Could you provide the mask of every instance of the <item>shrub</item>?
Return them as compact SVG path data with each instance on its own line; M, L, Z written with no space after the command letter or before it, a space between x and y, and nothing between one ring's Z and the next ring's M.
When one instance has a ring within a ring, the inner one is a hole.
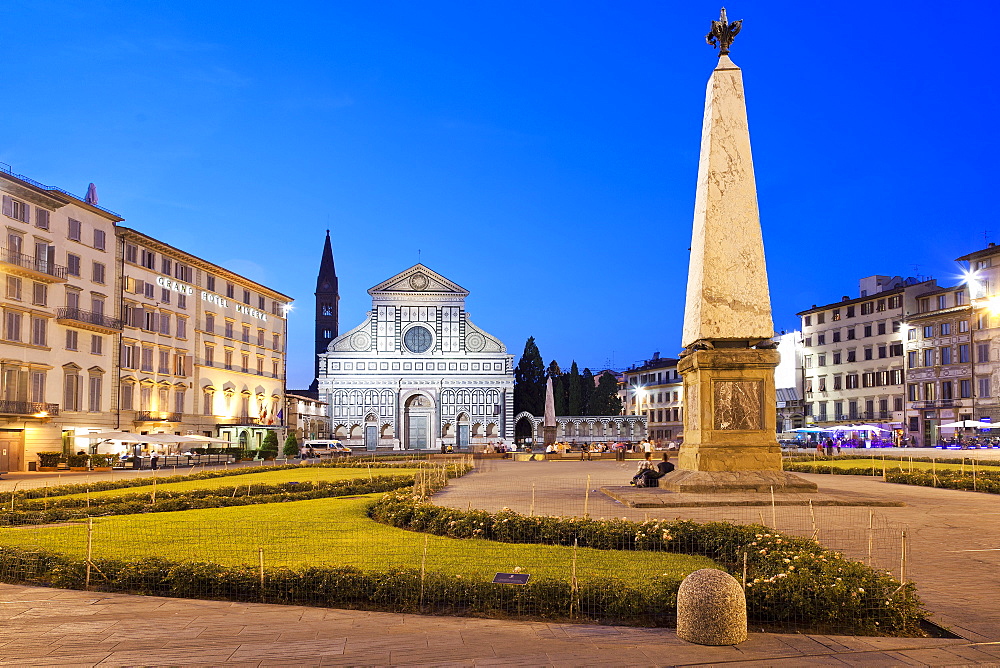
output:
M283 454L289 458L298 456L299 452L299 446L296 438L293 433L289 433L284 443Z
M63 452L38 452L37 455L40 467L56 467L63 458Z
M108 467L112 465L113 457L112 455L100 454L96 454L91 456L90 460L92 467Z
M66 457L67 464L71 467L85 467L89 465L90 457L84 454L73 454Z

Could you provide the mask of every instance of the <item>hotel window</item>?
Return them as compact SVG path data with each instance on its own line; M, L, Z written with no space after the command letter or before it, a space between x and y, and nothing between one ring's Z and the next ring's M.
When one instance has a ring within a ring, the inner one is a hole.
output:
M166 304L171 304L171 292L166 288L161 288L161 297L160 302Z
M224 336L231 339L233 338L234 322L227 320L225 323L224 332Z
M226 287L226 297L230 299L234 299L235 290L235 286L231 283L227 282Z
M242 342L246 343L250 343L250 327L244 324L242 327L241 338Z
M846 316L847 318L851 318L855 317L855 306L851 305L853 306L848 306L846 309Z
M972 394L972 380L960 380L959 383L960 394L960 398L971 398Z
M32 302L34 305L45 306L47 303L47 286L42 283L33 282L32 287Z
M103 354L103 336L95 334L91 338L91 353L98 355Z
M165 374L170 373L170 350L160 350L158 356L158 373Z
M959 333L963 333L968 332L969 328L968 320L961 320L958 324L958 329Z
M143 293L146 298L151 300L154 299L154 284L149 282L143 282Z
M825 312L819 312L821 313L817 313L817 318L816 320L817 324L824 324L825 320Z
M67 253L67 274L74 276L81 276L81 257L72 253Z
M44 209L42 209L36 206L35 211L36 215L35 220L35 226L40 229L48 230L50 222L50 212Z
M887 346L885 345L879 345L878 348L878 359L882 359L887 357Z
M937 298L937 309L943 309L947 308L947 299L946 295L938 295Z
M75 369L64 369L64 382L63 409L69 411L79 411L81 408L80 386L81 380L79 375Z
M102 376L94 374L89 376L88 399L88 410L92 412L97 412L101 410L102 382Z
M929 367L934 366L934 349L925 349L923 352L923 367Z
M846 389L858 389L859 378L858 374L848 374L845 378L845 385Z
M7 299L20 301L22 297L22 280L18 277L8 275L6 278L6 295Z
M263 296L259 296L258 299L258 309L262 311L265 309L265 299Z
M208 333L214 333L215 325L215 318L214 314L208 313L205 316L205 331Z
M250 291L245 289L243 291L243 303L249 305L251 298Z
M207 291L216 292L215 277L211 275L206 275L205 280L206 281L205 286Z
M186 392L183 390L175 390L174 397L174 412L182 415L184 413L185 405L185 396Z
M965 298L965 293L962 291L958 291L954 293L955 306L959 306L964 305L966 301Z
M847 350L847 361L848 363L852 362L856 362L856 350Z
M166 387L159 387L158 390L158 395L157 408L159 411L166 412L168 408L168 397L169 389Z
M153 369L153 348L142 347L141 352L141 371L152 373Z
M242 372L246 373L249 369L249 356L246 354L241 354L241 368Z
M139 401L139 411L149 411L150 409L152 392L152 388L146 385L140 386Z
M914 384L909 384L907 387L907 397L909 401L915 401L919 400L919 392L918 385Z
M32 316L31 321L31 327L32 345L41 346L47 346L47 320L44 318Z
M159 333L163 335L170 335L171 314L167 313L160 313L159 322Z
M917 366L917 362L918 360L917 355L918 355L917 351L909 351L907 354L907 360L908 366L912 368Z
M256 371L258 375L263 375L264 373L263 369L264 365L264 358L257 358L256 363Z
M924 326L923 331L923 338L932 338L934 335L934 328L931 324L927 326Z
M213 402L214 394L208 390L203 393L203 415L213 415Z
M29 222L30 215L28 205L7 195L3 195L3 213L10 217L23 222Z
M134 392L134 383L126 382L121 384L120 404L122 410L133 410Z
M842 353L840 352L834 352L833 355L833 363L834 365L838 365L842 363Z
M74 351L78 350L78 331L70 329L66 331L66 349Z
M878 299L877 302L876 310L880 312L885 311L886 309L886 300L884 299Z
M817 366L820 367L825 367L826 365L826 355L824 354L819 354L817 357Z
M225 350L224 355L224 368L228 370L232 370L232 350Z
M172 276L172 261L166 257L161 257L161 273L167 276Z
M262 329L258 329L257 336L257 346L264 346L265 336L265 331Z
M181 338L187 338L187 318L181 317L177 317L176 322L176 337Z
M952 385L952 381L942 381L941 386L941 400L949 400L953 399Z
M214 346L206 344L205 347L205 364L209 366L214 366Z
M147 268L155 271L155 264L156 254L152 252L145 249L141 249L140 258L140 265Z
M886 334L886 323L884 322L880 322L877 326L877 334L882 335Z
M826 376L820 376L818 379L818 390L822 392L827 391L826 380Z
M817 339L817 345L825 345L826 342L825 338L825 334L818 334Z
M280 335L276 333L274 334L273 335L273 349L275 350L279 350L280 348Z
M951 322L945 322L940 325L940 334L943 336L951 334Z
M864 360L872 360L873 358L873 348L870 346L868 346L864 348Z
M970 363L970 348L969 344L960 344L959 347L959 363Z
M901 308L902 303L902 299L900 295L896 295L888 298L888 309L896 309Z
M926 382L923 384L924 400L928 401L932 401L936 399L935 392L935 387L936 387L934 382Z
M279 362L276 360L272 360L272 371L273 375L275 378L279 377Z
M855 328L851 328L847 330L847 340L854 340L856 337Z
M978 396L982 398L987 398L991 397L991 387L990 378L986 377L978 379L978 391Z
M94 283L104 284L106 276L106 267L104 263L94 262L92 269L92 279Z
M69 219L68 234L68 239L76 241L80 241L82 236L81 231L82 226L80 221L71 218Z
M865 325L863 330L864 332L864 337L868 337L872 336L872 328L871 324L867 324L869 325Z
M866 302L861 305L861 315L867 315L873 313L874 309L874 302Z
M130 263L137 264L138 250L137 246L133 244L125 244L125 260Z
M832 337L832 341L835 342L840 342L841 340L841 334L840 330L837 330L833 332Z
M811 316L808 315L803 317L803 326L811 326Z
M186 295L178 294L177 297L177 304L178 308L182 309L186 309Z
M105 250L105 246L106 242L105 233L103 230L95 229L94 232L94 248L100 250Z
M940 348L940 357L942 365L950 365L952 362L952 351L951 347L946 346Z
M843 381L842 376L836 374L833 378L833 390L837 391L838 390L842 390L843 385ZM838 408L837 413L840 413L840 410Z

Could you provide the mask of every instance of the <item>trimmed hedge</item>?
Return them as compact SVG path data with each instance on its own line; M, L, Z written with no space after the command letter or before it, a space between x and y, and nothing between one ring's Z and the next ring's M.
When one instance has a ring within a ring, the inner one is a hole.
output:
M748 615L754 625L807 628L813 631L871 635L920 635L918 624L925 614L912 584L901 585L891 574L848 559L808 539L785 535L758 524L749 526L718 522L666 521L595 520L576 518L522 516L506 508L495 514L482 511L465 511L433 505L405 491L389 493L370 507L372 519L401 528L458 538L478 538L503 542L550 544L621 550L650 550L708 556L742 578L743 559L746 554Z
M884 480L891 483L944 488L958 490L1000 494L1000 472L992 470L978 470L974 476L970 467L966 473L944 469L937 472L923 470L910 472L890 467L887 462ZM876 459L876 467L848 468L818 465L814 466L802 464L786 464L784 469L788 471L819 474L873 476L873 470L877 477L881 477L883 468L880 461ZM993 460L994 466L997 460Z

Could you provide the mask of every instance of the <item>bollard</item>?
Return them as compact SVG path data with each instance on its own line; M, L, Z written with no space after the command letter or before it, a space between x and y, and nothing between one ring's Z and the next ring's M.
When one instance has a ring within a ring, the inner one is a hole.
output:
M716 569L701 569L688 575L680 585L677 597L677 637L693 644L718 646L740 644L748 639L746 601L744 592L739 582L729 574Z

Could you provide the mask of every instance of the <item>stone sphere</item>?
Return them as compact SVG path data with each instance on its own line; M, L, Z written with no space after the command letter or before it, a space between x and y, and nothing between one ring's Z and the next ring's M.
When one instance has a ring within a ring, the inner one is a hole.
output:
M677 636L683 640L700 645L734 645L743 642L748 638L745 594L740 583L731 575L716 569L700 569L688 575L682 582L679 588L677 602Z

